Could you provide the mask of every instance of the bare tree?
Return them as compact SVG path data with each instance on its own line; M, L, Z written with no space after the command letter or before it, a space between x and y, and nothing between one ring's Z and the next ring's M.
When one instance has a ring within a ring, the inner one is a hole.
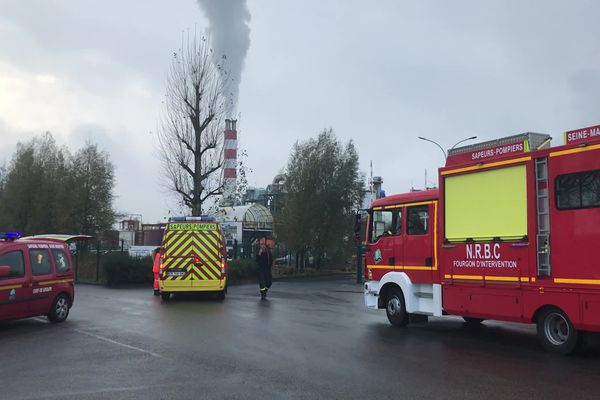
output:
M224 67L225 57L217 58L210 46L210 40L205 37L198 38L195 34L191 39L189 35L182 40L181 49L173 54L172 64L167 79L167 89L164 112L160 122L158 134L159 148L168 189L174 192L185 206L190 207L192 215L200 215L207 200L223 193L223 127L225 114L231 109L231 98L228 88L230 83L228 74Z

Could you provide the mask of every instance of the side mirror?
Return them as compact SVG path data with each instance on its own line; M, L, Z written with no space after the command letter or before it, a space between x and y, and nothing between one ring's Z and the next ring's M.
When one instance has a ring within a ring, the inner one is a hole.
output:
M12 269L9 265L0 265L0 277L7 277L11 275Z

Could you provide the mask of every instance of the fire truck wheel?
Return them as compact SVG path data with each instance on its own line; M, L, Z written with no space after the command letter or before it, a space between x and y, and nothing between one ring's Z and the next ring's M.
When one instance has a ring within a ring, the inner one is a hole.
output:
M404 299L401 289L394 288L389 290L386 298L386 313L389 321L393 326L402 327L406 326L409 322L409 316L406 311Z
M222 290L217 293L217 299L220 300L225 300L226 294L226 290Z
M56 298L48 315L49 320L54 323L58 323L62 322L66 320L69 313L69 297L63 293Z
M537 334L541 345L546 351L561 354L570 354L577 346L580 334L574 327L564 312L556 308L547 308L541 312L537 320Z
M169 293L161 292L160 295L161 295L161 299L164 301L168 301L170 299L171 293Z

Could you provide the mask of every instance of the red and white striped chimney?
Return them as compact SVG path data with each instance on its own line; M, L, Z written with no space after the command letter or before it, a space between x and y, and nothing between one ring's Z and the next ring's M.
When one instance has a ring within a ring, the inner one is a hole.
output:
M232 199L235 193L237 182L237 139L236 120L230 119L225 119L226 124L224 134L224 184L223 199Z

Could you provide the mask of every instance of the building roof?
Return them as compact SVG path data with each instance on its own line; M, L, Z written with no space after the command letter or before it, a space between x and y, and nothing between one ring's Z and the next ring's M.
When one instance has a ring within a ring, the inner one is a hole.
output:
M248 205L228 207L220 207L216 215L217 219L221 222L242 222L242 229L272 229L273 223L273 218L268 208L260 204L254 204L252 205Z

